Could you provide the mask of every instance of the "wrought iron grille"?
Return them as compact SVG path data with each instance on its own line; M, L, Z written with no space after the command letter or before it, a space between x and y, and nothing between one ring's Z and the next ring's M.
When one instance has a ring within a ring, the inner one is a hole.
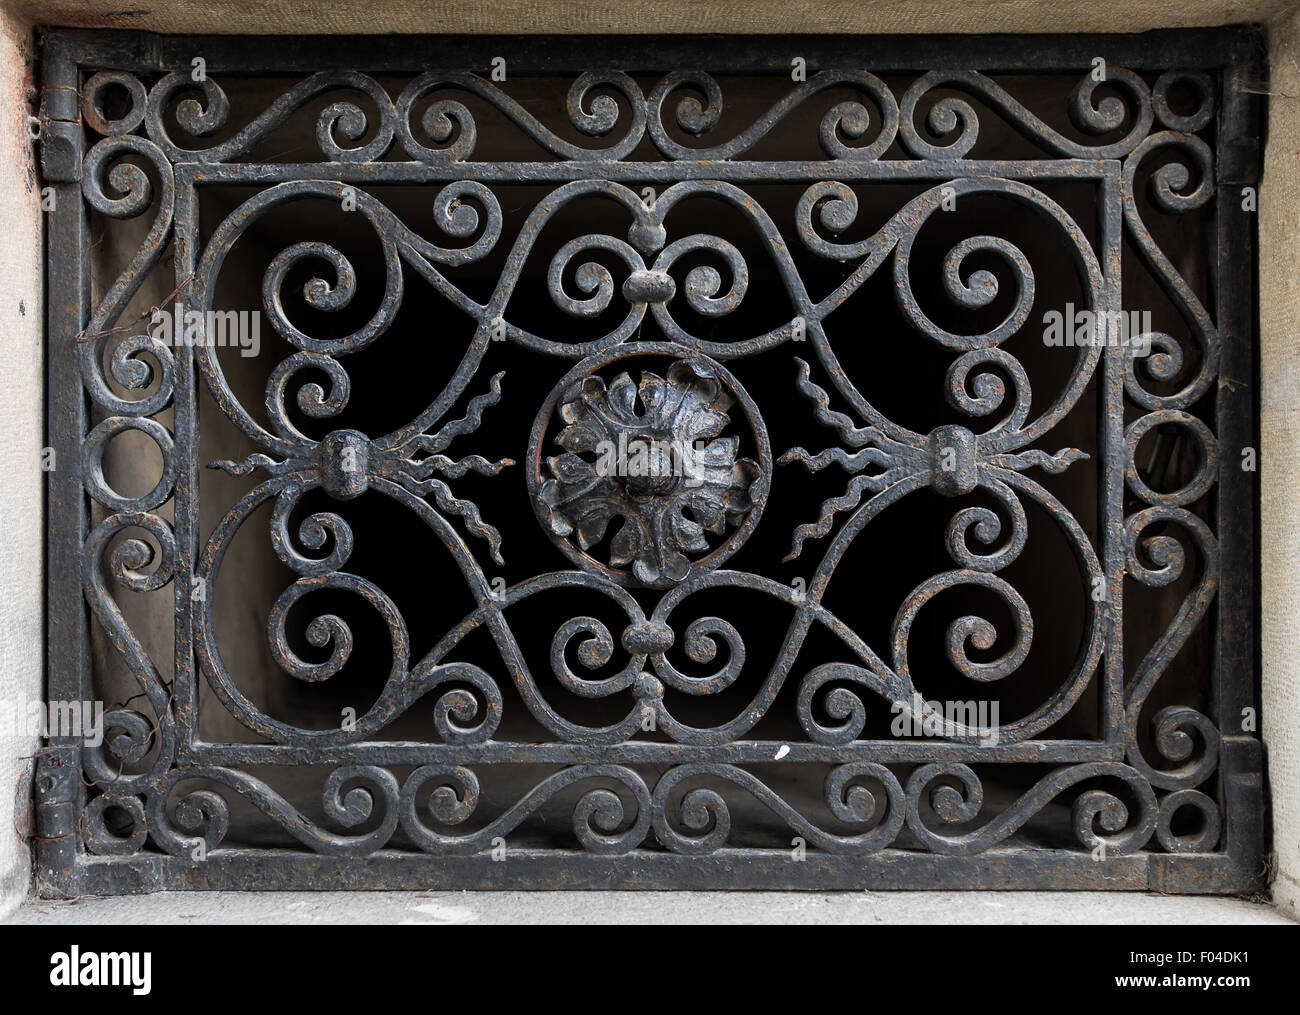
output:
M1253 223L1247 196L1256 182L1258 38L1238 30L1124 37L744 39L247 39L52 32L43 39L42 168L56 198L48 229L50 418L49 699L109 702L101 738L53 736L38 772L40 867L45 892L86 894L175 888L510 887L978 887L1243 891L1261 877L1261 750L1248 718L1255 703L1252 476L1242 456L1253 444ZM136 490L114 477L153 460L153 476Z

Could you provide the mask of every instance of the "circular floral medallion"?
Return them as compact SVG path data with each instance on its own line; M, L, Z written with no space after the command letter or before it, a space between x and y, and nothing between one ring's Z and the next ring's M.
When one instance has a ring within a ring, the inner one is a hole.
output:
M770 445L756 406L734 377L713 360L669 343L632 343L587 358L557 384L538 416L530 440L528 480L535 512L555 543L575 562L624 584L669 587L728 558L752 532L766 498L771 474ZM617 362L635 358L646 362L636 382L627 370L607 382L597 372ZM550 437L559 453L543 457L543 445L555 417L563 426ZM738 405L743 421L732 421ZM655 360L670 360L662 369Z

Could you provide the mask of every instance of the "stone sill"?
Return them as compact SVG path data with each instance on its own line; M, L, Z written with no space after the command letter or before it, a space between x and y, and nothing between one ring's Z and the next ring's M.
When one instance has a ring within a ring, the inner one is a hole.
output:
M519 925L542 924L702 925L739 924L801 925L918 924L996 925L1152 924L1161 925L1230 924L1294 924L1270 904L1221 897L1092 892L655 892L429 892L226 892L166 893L120 898L87 898L69 902L29 899L4 921L11 924L116 925L274 924Z

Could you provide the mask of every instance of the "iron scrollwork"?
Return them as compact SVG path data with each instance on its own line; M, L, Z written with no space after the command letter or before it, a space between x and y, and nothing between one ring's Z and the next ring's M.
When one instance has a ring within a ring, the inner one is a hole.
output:
M81 549L85 600L146 703L111 711L103 745L81 755L92 796L80 819L85 849L102 856L224 854L235 795L308 851L347 859L391 851L474 858L575 786L569 853L703 856L734 849L739 797L759 805L817 852L855 857L913 851L968 858L1000 846L1060 800L1073 806L1068 854L1220 851L1224 798L1214 789L1222 731L1191 704L1146 708L1159 679L1215 605L1220 564L1215 524L1196 505L1217 483L1220 449L1201 409L1217 382L1225 334L1143 221L1150 209L1181 215L1214 199L1215 155L1203 131L1217 116L1218 83L1194 69L1152 75L1111 67L1104 88L1086 75L1068 100L1072 134L1044 122L994 78L970 69L930 71L900 86L859 68L826 68L797 84L752 123L726 136L723 85L699 69L670 72L651 87L621 70L581 73L568 90L564 130L547 125L486 76L459 70L426 72L393 91L357 70L326 70L304 78L241 126L219 79L100 71L82 84L82 120L96 139L85 155L81 196L99 215L150 222L137 251L91 312L77 354L80 385L101 416L79 449L86 494L103 510ZM1184 334L1149 333L1150 354L1080 345L1055 390L1031 395L1029 370L1005 345L1034 324L1036 266L1011 239L983 234L958 241L942 259L942 296L960 312L1007 305L1003 319L977 335L949 330L913 282L916 240L949 202L978 198L1039 223L1092 313L1118 310L1121 232L1187 324ZM218 282L241 236L275 210L351 198L380 255L363 265L321 240L295 238L269 260L260 292L266 321L293 351L270 370L261 407L246 406L210 345L180 351L148 335L111 333L164 255L184 245L194 272L182 301L200 314L218 307ZM954 589L976 590L998 610L951 620L941 650L960 680L991 693L1020 671L1042 627L1006 571L1032 545L1029 511L1068 544L1084 599L1075 660L1025 713L990 730L947 721L940 739L903 746L866 732L873 713L933 720L911 635L920 611ZM242 687L222 656L213 596L236 535L265 506L270 549L293 576L264 623L277 666L298 682L329 682L357 650L352 625L329 611L292 630L315 594L356 596L386 630L391 666L372 704L351 722L317 729L274 716ZM296 420L335 421L354 401L348 358L386 337L411 285L429 286L471 325L453 375L403 426L380 433L343 425L312 438ZM874 518L922 491L955 500L943 544L951 563L896 604L888 645L873 645L824 601L842 559ZM417 658L403 610L378 584L348 569L356 540L345 509L362 495L383 497L421 521L453 559L475 604ZM873 403L833 340L832 315L881 274L912 337L949 357L942 398L965 422L911 430ZM826 469L844 473L846 485L788 533L789 562L820 554L804 589L726 563L760 526L770 492ZM535 412L524 462L476 448L486 413L510 413L511 375L479 371L493 340L573 363ZM491 578L510 553L490 514L456 490L471 472L518 497L520 471L539 524L572 564L496 589ZM118 606L119 598L172 585L188 605L194 664L168 684ZM751 735L778 702L789 703L806 741L786 747L823 781L818 816L794 805L761 773L779 745ZM579 614L555 629L544 673L511 627L521 605L569 588L601 594L624 626ZM752 292L745 254L756 245L771 259L793 314L773 327L723 342L693 322L728 320ZM1118 599L1125 583L1161 589L1183 579L1188 589L1169 626L1139 660L1121 644ZM735 624L692 606L738 589L783 604L791 618L774 658L755 658ZM1098 686L1119 651L1119 717L1091 749L1053 753L1043 736ZM616 322L592 339L533 332L511 302L531 256L549 259L546 293L562 316ZM1103 502L1101 530L1090 529L1052 492L1050 477L1093 466L1122 478L1136 509ZM103 448L127 429L151 439L164 463L152 490L127 497L105 479ZM198 464L254 484L202 533L192 487L185 487L185 546L167 506ZM1197 456L1196 472L1179 490L1157 491L1139 466L1138 444L1155 428L1177 429ZM252 449L239 460L192 462L195 376ZM1112 375L1124 393L1102 408L1115 437L1097 455L1051 439L1059 424ZM197 739L198 680L258 742L241 766ZM474 107L489 109L545 152L546 162L504 165L481 160ZM261 146L299 112L328 97L314 128L318 157L296 164L257 161ZM371 169L431 192L436 243L365 188ZM261 763L325 765L316 819L248 768ZM1099 236L1044 191L1052 178L1097 182L1115 199ZM254 182L257 189L201 236L188 207L197 179ZM625 233L587 233L552 247L547 225L583 201L605 202L625 218ZM917 182L919 191L857 241L860 187L892 177ZM486 809L480 770L497 762L549 765L522 798ZM755 402L729 366L762 354L788 379L790 399L779 407ZM435 697L429 750L394 751L379 734L431 692ZM809 133L818 157L794 165L747 159L769 133L791 124ZM982 121L994 120L1040 152L1036 160L991 162L974 157ZM824 447L771 447L764 413L803 413L829 436ZM984 784L1007 761L1037 761L1043 772L990 814ZM679 205L700 199L724 204L747 237L692 233ZM548 187L512 237L496 182L540 181ZM801 182L792 232L747 191L748 183ZM357 319L355 328L313 335L287 311L286 283L307 268L301 299L317 318ZM545 742L521 745L496 739L509 701L542 727ZM705 726L674 711L671 693L743 704ZM844 265L843 280L825 297L810 292L802 267L808 257ZM585 723L555 696L622 703L611 722ZM484 630L501 658L493 668L456 659L458 644ZM456 268L487 263L500 271L486 299L454 281ZM376 275L377 308L367 319L354 313L362 273ZM643 151L663 184L651 202L633 184ZM842 653L812 665L801 651L815 629ZM609 473L596 460L609 447L650 467ZM1182 808L1198 812L1199 832L1173 831ZM108 118L107 89L126 93L128 110ZM1176 87L1194 94L1194 110L1169 104ZM819 114L825 95L851 95ZM993 507L957 503L974 492Z

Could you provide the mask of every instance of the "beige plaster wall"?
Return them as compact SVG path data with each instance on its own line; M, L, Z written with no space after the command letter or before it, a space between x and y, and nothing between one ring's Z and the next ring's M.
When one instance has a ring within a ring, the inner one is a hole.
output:
M1263 648L1262 729L1267 750L1272 801L1275 861L1274 897L1278 905L1300 919L1300 719L1300 501L1297 467L1300 463L1300 336L1296 333L1300 311L1300 109L1300 12L1293 12L1271 25L1270 46L1271 71L1269 133L1260 203L1261 367L1262 634Z
M0 698L10 707L41 700L43 655L42 571L43 539L41 449L43 442L42 282L41 267L42 224L33 145L26 137L27 91L33 85L31 35L22 20L0 12L0 198L5 206L0 217L0 365L0 516L5 521L0 537ZM10 737L0 728L0 916L22 896L28 885L29 775L36 741Z
M245 34L578 32L583 33L785 33L1137 32L1160 27L1208 26L1266 20L1295 5L1295 0L1098 0L1085 4L1046 0L765 0L661 0L636 4L620 0L359 0L342 3L316 3L288 0L8 0L11 7L39 23L81 26L106 26L171 33Z

